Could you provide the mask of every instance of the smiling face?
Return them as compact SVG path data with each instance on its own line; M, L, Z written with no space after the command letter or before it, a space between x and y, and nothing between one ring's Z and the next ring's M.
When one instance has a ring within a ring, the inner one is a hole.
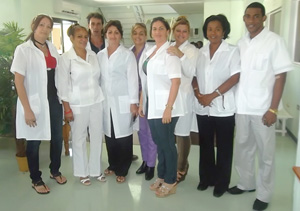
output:
M77 30L76 28L74 35L71 35L70 38L73 44L73 47L76 49L85 49L88 41L88 34L87 30L86 30L82 28L78 28Z
M52 30L52 25L50 20L48 19L50 18L45 17L43 18L42 18L37 27L34 31L34 37L35 39L43 42L43 41L47 41L46 40L49 36Z
M220 44L222 41L224 34L223 28L220 22L218 21L210 21L207 26L207 37L211 44Z
M166 42L167 40L167 38L169 34L169 30L167 30L164 24L160 21L157 21L153 23L152 26L151 30L151 34L157 45L158 44L162 44Z
M92 35L101 35L103 27L103 24L101 19L96 18L92 17L89 22L88 26L90 30Z
M139 27L137 28L133 31L133 32L131 36L134 43L134 45L144 45L147 39L147 35L146 34L145 29L141 28L143 27Z
M120 32L117 27L112 25L113 26L111 26L107 29L106 36L108 40L109 45L119 45L122 37Z
M180 45L184 43L187 39L188 41L189 35L189 29L187 25L181 24L177 26L176 27L173 33L174 33L174 37L176 42L176 44Z
M260 8L249 8L247 9L246 10L243 19L245 23L245 25L247 29L250 34L251 39L252 38L259 34L263 29L264 28L263 24L266 19L266 16L263 16Z

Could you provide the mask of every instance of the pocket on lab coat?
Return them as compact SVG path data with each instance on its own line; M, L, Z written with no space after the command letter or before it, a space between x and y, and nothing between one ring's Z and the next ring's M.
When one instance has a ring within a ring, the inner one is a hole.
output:
M119 104L119 108L120 114L123 114L130 113L130 105L129 96L127 95L123 96L119 96L118 98Z

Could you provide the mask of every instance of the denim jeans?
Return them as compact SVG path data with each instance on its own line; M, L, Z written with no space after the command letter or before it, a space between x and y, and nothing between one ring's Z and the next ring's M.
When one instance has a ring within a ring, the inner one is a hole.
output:
M60 175L59 169L61 164L62 142L62 118L63 120L62 111L62 106L59 102L57 98L53 99L49 99L50 121L51 130L50 151L50 164L49 166L51 175ZM40 181L42 173L39 169L39 148L41 141L39 140L31 140L27 142L26 154L27 156L29 169L30 173L30 177L33 183Z
M174 132L176 124L178 120L178 117L174 117L171 119L171 123L167 124L163 124L161 119L149 119L149 124L153 140L157 146L158 160L157 170L159 179L164 179L165 183L171 184L175 183L177 178L177 151L175 143L175 137Z

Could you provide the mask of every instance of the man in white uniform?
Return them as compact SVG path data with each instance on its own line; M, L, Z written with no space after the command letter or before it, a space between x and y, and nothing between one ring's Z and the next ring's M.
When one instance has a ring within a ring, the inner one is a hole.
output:
M229 193L236 195L257 190L256 195L256 199L253 205L253 210L266 210L270 201L274 186L274 169L275 139L275 128L274 124L277 118L277 111L284 87L286 76L286 72L292 70L292 64L283 40L279 36L265 28L263 24L266 19L265 8L261 3L253 2L246 8L243 19L248 32L238 43L241 57L241 67L240 80L236 92L237 113L236 118L236 130L235 149L234 153L235 159L235 167L240 178L236 186L228 190ZM257 151L259 167L256 182L255 167L255 157Z

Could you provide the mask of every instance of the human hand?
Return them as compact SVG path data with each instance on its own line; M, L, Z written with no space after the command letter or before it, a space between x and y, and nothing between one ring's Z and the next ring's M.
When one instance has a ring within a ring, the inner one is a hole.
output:
M34 114L32 110L30 109L26 111L24 111L25 121L28 126L32 127L36 127L37 125L36 119Z
M172 112L171 108L167 107L165 108L167 109L165 109L163 114L162 121L163 124L167 124L171 123L171 112Z
M277 115L273 113L268 110L263 116L262 119L263 124L267 126L268 127L272 126L275 122L276 124L277 119Z
M167 50L167 54L168 53L173 56L176 56L180 58L184 55L178 48L174 46L170 46Z
M207 106L211 106L212 101L214 98L212 94L204 94L206 95L202 95L201 98L200 96L198 100L202 106L206 107Z
M141 105L139 105L138 109L138 113L140 117L145 117L144 113L143 112L143 106Z

